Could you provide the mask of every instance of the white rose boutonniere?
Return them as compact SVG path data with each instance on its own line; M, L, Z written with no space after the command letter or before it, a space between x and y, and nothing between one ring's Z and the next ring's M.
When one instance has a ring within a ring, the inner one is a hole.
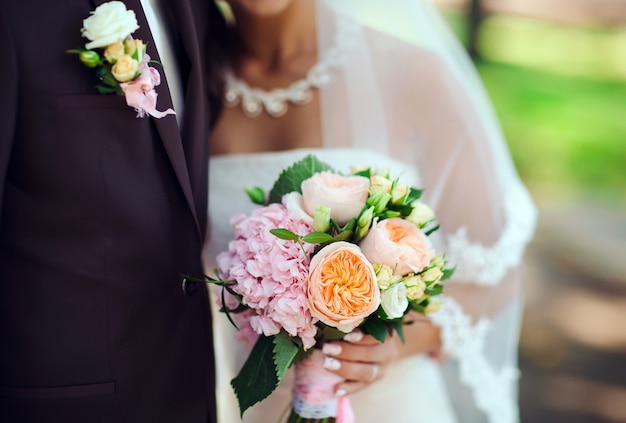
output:
M127 104L137 110L137 117L152 116L156 118L161 118L169 114L176 114L173 110L160 111L156 109L157 94L154 88L160 84L160 73L148 64L154 63L146 53L146 45L143 41L132 38L131 34L139 28L135 13L131 10L127 10L125 4L119 1L111 1L98 6L83 22L82 35L89 40L84 49L67 50L71 53L78 54L80 61L89 68L95 68L97 76L101 82L96 88L100 94L108 94L112 93L125 96ZM102 49L101 53L93 51L97 48Z
M103 4L93 11L90 16L83 21L82 35L91 41L85 45L86 49L90 50L94 48L103 48L120 40L124 40L135 31L139 28L135 14L132 10L127 10L125 4L119 1L112 1Z

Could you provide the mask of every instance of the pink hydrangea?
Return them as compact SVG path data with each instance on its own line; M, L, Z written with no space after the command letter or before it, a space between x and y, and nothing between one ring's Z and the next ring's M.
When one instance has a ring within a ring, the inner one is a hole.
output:
M234 238L229 244L228 250L217 255L217 263L221 278L234 281L232 289L242 296L242 302L254 311L238 316L237 320L242 337L250 341L250 328L254 333L269 336L277 334L281 328L294 337L300 337L306 350L315 344L316 322L308 308L305 288L309 270L307 257L312 251L315 245L303 243L304 251L298 243L281 239L270 233L271 229L284 228L301 235L313 232L313 227L296 218L281 204L272 204L257 208L248 216L241 214L233 216L230 222L234 229Z

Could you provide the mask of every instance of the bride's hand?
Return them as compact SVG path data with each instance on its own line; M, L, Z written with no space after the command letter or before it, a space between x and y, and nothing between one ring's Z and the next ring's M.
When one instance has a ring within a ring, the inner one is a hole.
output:
M426 353L432 356L437 354L441 345L438 328L422 315L414 315L412 324L405 325L403 329L406 342L402 343L400 337L395 333L387 337L383 344L373 337L356 330L346 336L343 341L336 341L325 343L322 350L326 356L325 363L326 368L344 378L344 382L337 384L334 391L339 395L348 395L360 390L385 376L390 363L399 358L415 354Z

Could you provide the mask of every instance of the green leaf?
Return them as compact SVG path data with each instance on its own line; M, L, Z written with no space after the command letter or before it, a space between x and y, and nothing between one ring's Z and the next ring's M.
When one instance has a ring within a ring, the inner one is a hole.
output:
M293 362L300 348L294 343L289 335L283 332L282 332L275 336L273 340L274 346L273 351L274 355L273 360L276 370L277 379L279 384L287 370Z
M301 192L301 185L303 181L311 177L316 173L327 170L332 170L329 164L319 161L314 155L308 155L288 168L282 171L279 177L270 191L269 196L269 203L280 203L283 195L292 192Z
M274 359L274 346L273 337L261 336L255 344L246 361L237 376L231 380L231 384L238 399L241 416L250 407L268 397L276 388L279 382L276 366Z
M391 326L397 333L401 340L403 344L405 343L405 339L403 331L403 325L401 321L399 320L396 320L388 322Z
M297 240L301 237L300 236L284 228L278 228L274 229L271 229L270 232L271 233L277 237L284 240Z
M423 190L419 190L414 188L410 188L410 192L409 193L404 201L404 205L409 205L422 196Z
M424 231L424 233L427 237L428 236L434 232L439 229L440 225L438 224L437 223L434 227L430 228L429 229Z
M380 342L384 342L389 332L388 328L387 323L373 315L372 315L362 324L361 328L363 332L372 336Z
M263 205L265 205L265 193L263 189L259 187L246 187L245 190L251 200L254 204Z
M319 244L331 241L333 238L331 235L323 232L311 232L302 238L305 242L313 244Z
M432 296L440 295L443 291L443 286L440 284L435 284L425 289L425 293Z
M370 168L366 168L366 169L360 171L353 174L355 176L361 176L365 177L369 179L371 178L371 170Z
M320 328L318 332L321 339L325 341L341 340L347 334L333 327L328 326L323 324L317 326Z
M454 273L456 269L456 267L452 267L454 268L446 268L442 269L442 271L443 275L441 279L444 280L449 279Z

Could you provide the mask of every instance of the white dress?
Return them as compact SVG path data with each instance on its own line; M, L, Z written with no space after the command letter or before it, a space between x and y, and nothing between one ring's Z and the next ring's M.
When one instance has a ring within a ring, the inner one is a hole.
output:
M209 192L209 236L203 255L207 274L212 274L215 267L215 256L220 252L226 250L233 233L228 219L236 212L249 212L254 206L244 191L244 187L258 186L268 191L278 176L279 172L310 152L337 170L348 172L353 165L364 165L389 169L405 183L419 187L419 178L414 168L369 150L343 149L319 149L253 154L218 156L210 159ZM426 356L417 355L392 364L385 378L373 384L350 398L357 423L377 423L384 422L405 423L426 422L449 423L457 422L446 392L439 365ZM248 355L249 348L234 339L235 330L224 315L215 310L214 315L214 342L216 353L218 423L231 423L240 422L238 405L230 383ZM270 398L246 411L242 421L252 423L277 423L289 408L291 376L289 372L282 384Z

